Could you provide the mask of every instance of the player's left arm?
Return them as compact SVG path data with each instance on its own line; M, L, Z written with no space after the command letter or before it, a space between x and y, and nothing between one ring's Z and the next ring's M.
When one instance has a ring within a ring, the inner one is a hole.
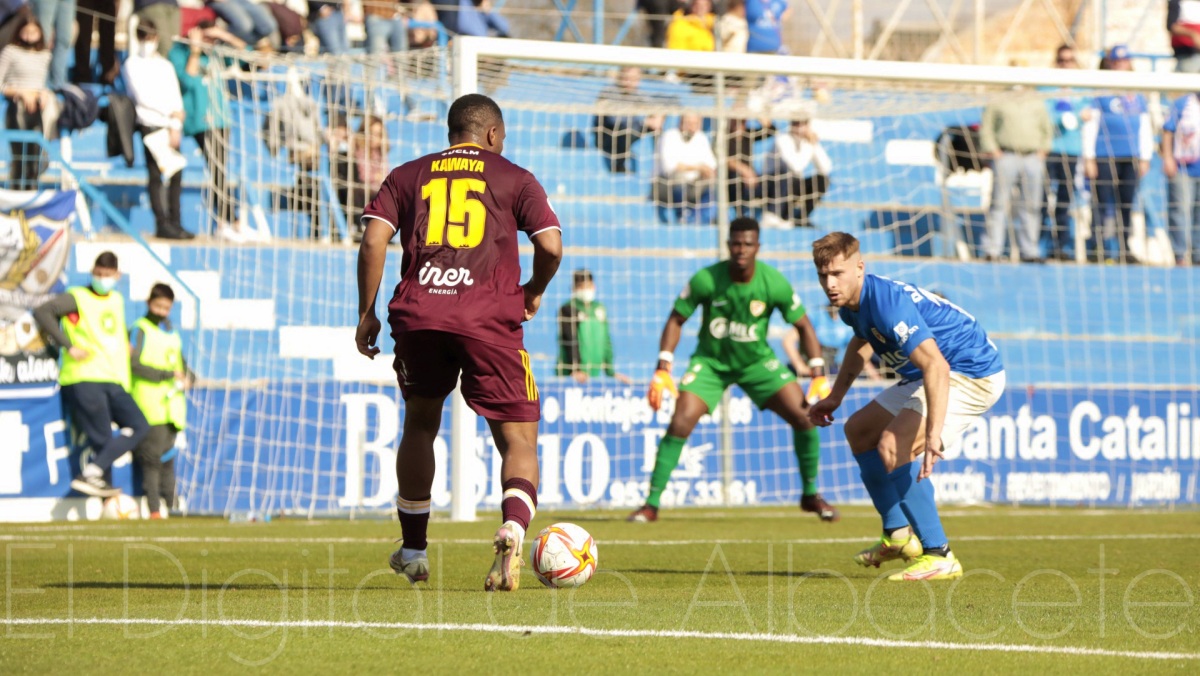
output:
M950 376L950 367L933 338L929 336L913 349L909 356L910 361L922 371L926 403L925 453L918 481L931 475L935 463L942 458L942 432L948 407Z
M825 365L819 340L809 317L805 315L792 324L799 334L799 343L808 358L808 366L813 377L820 377L826 375Z

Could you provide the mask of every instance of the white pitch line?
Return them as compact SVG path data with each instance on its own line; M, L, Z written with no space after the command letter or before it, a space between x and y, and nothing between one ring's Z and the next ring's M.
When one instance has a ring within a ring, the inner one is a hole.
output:
M220 544L246 543L251 544L370 544L393 543L394 539L389 537L369 538L349 538L242 537L222 536L121 536L0 534L0 542L94 542L117 543ZM795 544L805 545L850 544L868 542L871 538L859 537L838 538L809 538L772 540L764 539L683 539L661 540L600 540L607 546L657 546ZM1079 541L1200 539L1200 533L1156 534L1137 534L1043 535L981 535L955 537L953 542L988 542L1020 540L1025 541ZM429 539L430 544L469 545L491 544L491 539L468 538L464 539Z
M1123 658L1143 660L1200 660L1200 653L1128 651L1081 647L1014 644L960 643L937 641L916 641L839 636L807 636L771 633L710 632L675 630L603 629L580 627L536 625L505 625L485 624L323 621L306 620L288 621L253 620L210 620L139 618L0 618L0 624L15 626L80 625L138 625L184 627L208 626L258 628L315 628L468 632L502 634L557 635L614 638L695 639L790 644L823 645L1040 654Z

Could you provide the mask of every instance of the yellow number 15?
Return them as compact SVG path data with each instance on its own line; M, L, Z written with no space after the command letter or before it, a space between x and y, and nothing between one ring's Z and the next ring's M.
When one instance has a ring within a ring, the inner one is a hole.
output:
M486 182L480 179L468 178L449 179L445 178L435 178L422 186L422 199L428 200L428 228L425 242L427 246L440 246L444 244L457 248L474 248L483 241L487 212L483 203L468 193L482 194L486 189Z

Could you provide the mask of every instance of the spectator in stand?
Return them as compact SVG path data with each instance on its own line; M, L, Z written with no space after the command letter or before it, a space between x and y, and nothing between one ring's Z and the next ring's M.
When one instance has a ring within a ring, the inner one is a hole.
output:
M727 139L727 187L729 203L737 216L748 216L756 218L763 192L759 174L755 168L755 147L757 143L771 137L777 130L772 121L765 117L760 119L755 127L750 127L748 119L730 118Z
M620 69L616 83L608 86L600 92L596 106L602 111L592 119L596 145L601 150L607 166L611 173L636 173L636 160L631 156L633 144L645 134L660 131L663 120L662 114L645 116L632 114L628 111L632 107L645 107L653 103L653 97L640 90L641 69L636 66L627 66Z
M725 11L717 21L715 30L716 42L716 51L731 53L746 53L749 36L749 27L746 16L746 7L745 0L729 0Z
M693 0L687 6L676 11L667 29L667 48L677 50L702 51L713 51L715 47L715 39L713 31L715 21L711 0Z
M1167 14L1166 25L1176 60L1176 72L1200 73L1200 0L1169 0Z
M24 25L26 21L34 16L32 10L28 4L28 0L0 0L0 50L12 43L18 30Z
M47 49L41 26L34 18L28 17L17 32L13 43L0 50L0 89L8 103L5 122L6 128L16 130L33 130L47 133L54 128L56 121L54 94L47 87L52 53ZM45 169L42 146L34 143L12 142L11 147L10 174L9 188L15 190L36 190L40 174Z
M134 0L135 13L140 22L147 21L155 25L159 38L159 51L162 56L168 57L176 38L180 36L181 19L179 6L177 0Z
M657 207L659 222L669 223L671 211L680 223L708 225L712 223L715 212L713 189L716 175L717 161L707 135L702 131L703 121L699 115L692 113L681 114L678 129L666 130L660 139L656 161L656 174L652 190L653 200Z
M263 2L262 4L271 14L278 28L277 36L272 39L280 53L303 53L304 47L304 32L306 25L307 3L299 0L291 0L287 3L277 2Z
M1088 242L1088 254L1092 261L1127 262L1132 260L1128 245L1133 207L1136 203L1140 179L1147 173L1153 154L1153 133L1146 100L1141 94L1096 96L1089 106L1096 112L1083 126L1081 147L1087 176L1093 184L1092 232ZM1105 64L1109 69L1128 71L1133 69L1126 45L1116 45L1107 52ZM1104 229L1109 208L1114 212L1115 231Z
M1019 190L1020 198L1015 207L1021 224L1014 228L1016 244L1022 262L1044 262L1039 247L1043 193L1046 175L1046 158L1052 145L1054 133L1049 113L1042 98L1031 91L1014 88L1010 93L985 107L980 128L980 144L983 155L991 161L993 172L993 191L986 229L981 245L987 261L998 261L1002 255L1010 219L1013 215L1013 190Z
M139 318L129 333L131 382L130 394L143 414L149 427L146 434L133 450L151 519L161 519L163 502L168 510L173 507L175 488L174 458L176 437L187 425L187 405L185 393L194 379L184 359L181 338L169 318L175 296L170 286L158 282L151 288L145 317Z
M666 42L668 24L673 13L682 4L682 0L636 0L636 8L646 15L647 37L648 47L661 48L665 46Z
M121 275L116 255L106 250L95 259L90 286L73 287L36 308L32 313L40 332L60 348L62 361L59 376L62 400L74 428L79 430L94 454L79 476L71 481L72 489L91 496L106 497L120 493L105 478L113 463L135 447L148 432L149 424L128 391L131 386L130 344L125 321L125 299L116 287ZM113 423L120 428L130 429L131 435L113 434Z
M633 384L628 375L615 372L613 349L606 307L596 299L596 286L591 272L586 269L577 269L573 275L572 298L560 307L558 318L558 332L559 354L556 372L557 376L569 376L582 385L592 378L607 375L626 385Z
M92 40L94 29L99 35L98 55L100 72L99 81L104 84L112 85L120 71L116 56L115 41L118 0L77 0L76 19L78 26L78 33L74 45L74 67L70 80L77 83L89 83L97 81L92 64Z
M746 51L752 53L765 53L770 54L785 53L782 38L782 24L791 13L787 0L745 0L745 16L749 26L749 35Z
M510 37L510 28L506 19L494 10L492 0L438 0L435 4L440 22L453 34L485 37L489 36Z
M1071 209L1076 199L1075 190L1076 172L1081 152L1081 127L1093 114L1084 98L1064 91L1062 97L1047 99L1054 132L1054 138L1046 163L1049 186L1047 198L1052 194L1055 198L1054 211L1050 220L1049 238L1052 258L1064 261L1073 260L1073 242L1070 219ZM1057 49L1055 64L1059 69L1074 69L1078 67L1074 49L1070 45L1064 44Z
M168 152L159 145L153 145L154 134L165 133L169 141L169 147L178 153L182 137L184 110L179 84L173 65L158 53L158 35L155 26L149 22L142 22L137 26L135 51L124 62L122 76L129 95L136 107L137 123L143 139L148 178L147 189L156 224L156 237L168 239L192 239L195 235L182 227L181 214L182 169L177 167L167 179L167 188L164 193L162 172L159 165L160 154Z
M52 90L60 88L67 83L67 67L72 45L76 7L76 0L30 0L37 19L46 34L46 40L51 46L51 56L48 87Z
M1178 98L1171 107L1169 116L1164 125L1161 143L1163 170L1168 180L1168 228L1177 266L1200 265L1200 94L1190 93Z
M801 117L792 121L786 134L776 132L773 151L765 158L763 174L765 185L766 211L762 223L763 227L785 228L790 227L812 227L808 217L829 189L832 161L806 117ZM816 172L809 174L811 166Z
M318 38L321 53L335 55L345 54L349 48L346 32L346 19L341 7L341 2L334 2L310 0L308 14L309 26L313 33Z
M407 50L407 23L404 4L396 0L363 0L363 10L365 27L366 49L369 54L381 54L391 52L401 52Z
M169 59L174 67L182 95L185 114L182 133L195 139L205 157L211 183L209 192L211 212L216 221L216 235L231 241L244 241L255 236L253 232L242 233L237 219L228 173L228 162L230 110L226 92L220 88L211 87L208 81L211 68L218 67L206 48L220 42L237 49L245 49L245 43L227 31L208 22L202 22L189 34L187 42L177 42L170 52Z
M227 26L228 31L248 45L257 47L264 41L268 41L273 48L278 48L278 26L271 11L256 0L207 0L206 4Z
M380 117L366 117L362 122L351 144L354 178L349 191L348 210L352 217L347 219L348 223L357 224L361 223L363 210L375 197L392 167L388 161L389 145L385 122Z
M411 24L438 24L438 17L436 9L429 0L414 0L407 4L411 13L408 31L408 46L410 50L427 48L437 46L439 34L437 28L427 27L416 27Z

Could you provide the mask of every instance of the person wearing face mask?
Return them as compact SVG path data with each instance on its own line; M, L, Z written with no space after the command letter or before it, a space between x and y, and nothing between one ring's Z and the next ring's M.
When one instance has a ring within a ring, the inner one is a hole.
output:
M137 446L150 429L146 419L131 395L130 345L125 323L123 295L114 289L121 276L116 255L106 250L95 259L90 286L72 287L35 309L33 315L40 331L61 349L60 385L65 410L73 425L82 435L93 454L79 476L71 480L71 488L86 495L106 497L120 493L105 478L114 461ZM131 431L129 435L112 433L112 423Z
M559 356L556 372L558 376L570 376L580 384L603 374L616 379L623 384L631 384L632 380L626 375L615 371L612 342L608 322L607 310L604 305L596 301L596 289L592 273L586 269L579 269L574 272L571 300L561 306L558 316Z
M163 502L168 510L173 507L175 483L174 450L177 434L186 428L187 405L185 391L190 388L193 377L184 359L181 338L169 319L174 300L174 292L170 286L158 282L152 287L147 304L147 314L136 322L130 332L132 385L131 393L150 425L148 432L134 450L135 472L140 473L151 519L163 518Z
M129 95L136 107L138 127L143 139L148 178L147 189L156 224L156 236L161 238L185 240L194 238L194 234L184 229L181 222L182 169L177 165L174 172L167 177L167 190L163 185L164 174L159 165L170 152L149 141L165 129L171 150L179 152L185 115L181 91L174 67L160 52L158 31L153 23L147 21L138 24L136 52L127 58L122 69L122 76Z

